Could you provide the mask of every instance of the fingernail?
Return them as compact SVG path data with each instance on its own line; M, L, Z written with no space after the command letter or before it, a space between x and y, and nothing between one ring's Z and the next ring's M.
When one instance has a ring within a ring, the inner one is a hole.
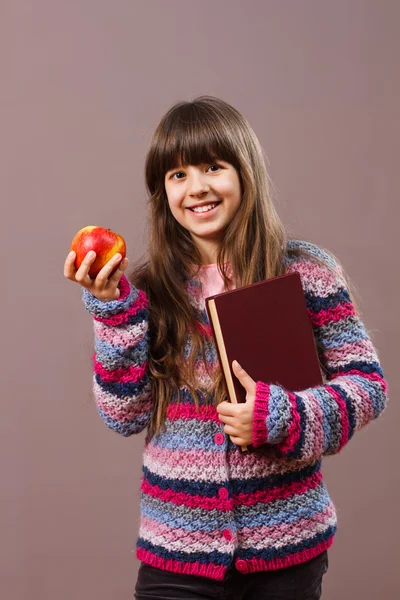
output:
M122 255L118 253L114 256L114 260L117 261L121 259L122 257Z
M237 360L233 361L237 364L235 365L237 368L241 368L241 366L238 362Z
M72 258L74 256L75 252L73 251L72 250L69 254L69 258Z
M89 259L90 258L93 258L95 254L95 253L94 251L90 251L88 254Z

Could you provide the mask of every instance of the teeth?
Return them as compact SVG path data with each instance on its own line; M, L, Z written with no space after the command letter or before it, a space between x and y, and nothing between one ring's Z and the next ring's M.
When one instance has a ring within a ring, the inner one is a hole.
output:
M197 213L199 213L206 212L210 210L216 206L216 202L215 204L211 204L207 206L193 208L192 210Z

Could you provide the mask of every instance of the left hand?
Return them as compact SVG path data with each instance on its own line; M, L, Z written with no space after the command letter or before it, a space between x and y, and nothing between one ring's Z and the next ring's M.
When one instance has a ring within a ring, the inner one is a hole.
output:
M225 424L224 429L225 433L230 436L231 441L239 446L245 446L252 443L252 437L254 410L256 383L239 364L237 361L233 361L232 368L234 374L246 391L246 402L237 404L226 401L221 402L217 407L217 411L220 419Z

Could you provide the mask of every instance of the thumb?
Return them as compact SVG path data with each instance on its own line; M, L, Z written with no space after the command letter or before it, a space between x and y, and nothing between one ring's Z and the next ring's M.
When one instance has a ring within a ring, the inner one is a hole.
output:
M235 375L239 380L241 384L245 389L248 392L254 393L255 391L256 383L241 366L235 359L232 364L233 371Z

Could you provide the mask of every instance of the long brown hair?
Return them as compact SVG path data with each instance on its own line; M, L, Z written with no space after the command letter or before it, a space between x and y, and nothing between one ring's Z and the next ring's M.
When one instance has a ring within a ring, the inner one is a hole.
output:
M193 267L201 265L200 253L188 233L173 216L169 208L164 182L166 172L179 166L213 164L217 159L229 162L238 170L242 192L240 208L224 232L216 262L227 286L228 280L225 264L229 259L237 288L282 274L285 270L285 256L287 252L287 235L272 201L272 186L266 167L262 148L254 132L245 118L230 104L212 96L201 96L190 102L183 101L172 106L158 124L152 138L145 162L146 187L149 195L150 227L147 255L148 259L134 268L129 278L134 285L146 292L149 302L150 355L149 363L154 411L150 429L151 435L159 431L165 420L165 412L174 391L178 392L183 385L191 392L197 407L199 404L194 373L195 358L201 353L207 369L204 340L195 323L198 318L187 294L185 283L193 274ZM217 404L226 398L222 375L219 370L206 396L206 401L212 399ZM192 346L188 361L183 358L189 332L192 336ZM290 250L292 255L308 255L305 249Z

